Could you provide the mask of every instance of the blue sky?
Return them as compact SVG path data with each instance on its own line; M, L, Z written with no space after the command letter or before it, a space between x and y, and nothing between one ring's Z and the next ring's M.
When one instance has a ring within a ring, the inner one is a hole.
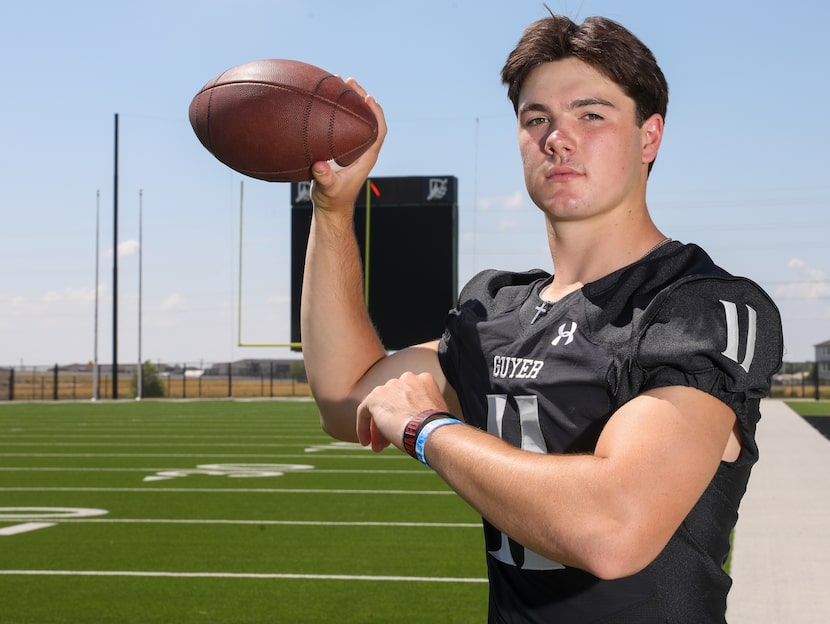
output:
M100 205L99 362L112 361L113 147L114 114L119 113L119 363L138 358L138 285L139 191L143 215L142 358L170 362L211 362L250 357L291 357L288 349L239 347L236 343L285 343L289 338L290 200L288 186L249 180L218 163L199 143L186 120L189 102L203 84L226 68L260 58L294 58L358 80L383 104L391 130L373 175L456 175L460 182L460 280L483 268L550 268L542 217L526 196L515 141L515 119L498 78L502 62L528 23L546 15L541 0L392 2L378 1L177 0L45 2L5 2L0 9L0 52L5 61L0 117L0 365L27 366L91 361L94 351L96 208ZM760 282L783 312L787 361L812 359L812 345L830 338L830 180L826 147L830 141L827 20L830 5L820 0L668 3L652 1L548 0L553 9L579 20L598 13L623 22L653 49L669 81L671 92L665 139L650 182L649 205L657 225L674 239L701 244L725 269ZM240 185L244 182L243 315L237 315Z

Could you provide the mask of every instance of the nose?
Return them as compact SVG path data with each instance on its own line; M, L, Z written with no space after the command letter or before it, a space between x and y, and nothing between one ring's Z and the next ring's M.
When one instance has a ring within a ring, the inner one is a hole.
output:
M545 138L544 148L546 153L559 155L561 156L572 153L575 147L574 141L570 133L560 123L552 126L550 131Z

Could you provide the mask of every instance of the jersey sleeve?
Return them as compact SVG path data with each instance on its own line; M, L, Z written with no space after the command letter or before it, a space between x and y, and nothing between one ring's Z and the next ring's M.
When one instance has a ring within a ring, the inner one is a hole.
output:
M752 435L758 418L757 403L769 393L772 376L782 364L783 339L779 312L766 293L748 279L728 277L683 279L656 299L644 315L644 324L636 349L635 361L641 375L640 391L675 385L694 387L715 396L734 410L743 429Z

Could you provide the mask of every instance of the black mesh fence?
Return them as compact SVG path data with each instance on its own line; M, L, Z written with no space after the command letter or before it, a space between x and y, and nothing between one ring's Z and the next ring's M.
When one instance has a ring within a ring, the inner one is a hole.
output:
M117 398L160 398L177 399L301 397L310 395L302 360L245 360L236 362L180 364L144 363L140 373L137 365L120 366L114 376L111 366L68 365L34 366L0 368L0 401L40 401L109 399L113 397L114 386L117 382Z

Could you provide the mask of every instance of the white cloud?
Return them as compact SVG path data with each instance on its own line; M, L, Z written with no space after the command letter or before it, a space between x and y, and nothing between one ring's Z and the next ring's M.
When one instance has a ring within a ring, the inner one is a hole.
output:
M503 218L499 223L497 227L498 232L503 233L509 232L514 230L518 227L516 223L513 219L507 218Z
M813 301L830 297L830 281L825 271L816 267L809 266L803 259L793 258L788 263L788 269L795 274L795 278L787 283L778 286L775 291L775 295L783 299L796 299Z
M517 190L508 195L502 195L479 198L477 204L477 208L482 211L499 210L515 211L521 209L524 205L525 198L526 196L524 190Z
M140 245L138 241L134 239L132 239L119 243L118 252L119 258L137 256L140 249ZM106 257L113 257L113 251L111 247L105 251Z
M185 306L185 297L179 293L173 293L164 299L160 306L162 310L171 311L182 310Z
M84 303L94 301L95 293L95 288L65 288L61 290L51 290L44 293L40 298L40 302L48 304L76 302Z
M514 210L518 210L522 208L524 204L525 192L521 190L516 190L512 195L505 197L504 201L504 205L505 209L513 211Z

